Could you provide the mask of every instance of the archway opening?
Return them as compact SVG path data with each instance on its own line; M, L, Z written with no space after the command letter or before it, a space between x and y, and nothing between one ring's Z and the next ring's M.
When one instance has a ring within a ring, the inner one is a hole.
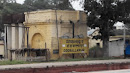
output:
M41 49L45 48L45 47L44 43L45 45L43 37L40 33L37 33L33 35L31 43L32 43L31 46L31 48L36 49Z

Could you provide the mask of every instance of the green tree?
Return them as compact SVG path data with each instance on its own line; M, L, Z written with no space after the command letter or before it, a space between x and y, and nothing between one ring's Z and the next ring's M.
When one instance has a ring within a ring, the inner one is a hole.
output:
M127 16L125 21L126 25L128 22L129 25L126 26L129 26L130 28L130 4L130 0L126 0L126 2L124 4L126 12L126 16Z
M125 23L129 12L127 8L126 10L126 4L125 6L126 2L125 1L113 0L97 0L99 1L95 0L85 0L84 6L87 16L88 14L87 21L87 25L92 28L98 27L100 28L99 33L102 34L94 37L94 38L98 39L102 39L103 41L104 57L108 57L109 55L109 45L108 47L109 40L110 30L114 29L113 28L114 23L116 23L118 21L123 22Z
M3 23L2 18L3 20L3 16L9 14L22 13L28 10L27 9L27 8L23 5L16 3L16 0L0 0L0 31L3 31L4 26Z
M70 4L69 0L25 0L24 3L25 4L20 4L16 3L16 0L0 0L0 31L3 30L3 26L4 27L2 23L2 19L3 17L1 16L8 14L23 13L23 12L32 11L38 10L41 9L39 10L50 9L57 9L55 8L59 9L66 10L66 9L71 10L73 9L71 4Z
M73 10L73 8L71 4L70 5L70 0L49 0L49 4L50 4L52 8L54 8L62 10Z
M41 9L41 10L48 9L55 9L68 10L72 10L73 9L71 3L70 5L70 1L68 0L25 0L24 4L28 9L29 10L31 11Z
M34 5L33 7L35 0L25 0L23 5L29 10L27 11L31 11L35 10Z

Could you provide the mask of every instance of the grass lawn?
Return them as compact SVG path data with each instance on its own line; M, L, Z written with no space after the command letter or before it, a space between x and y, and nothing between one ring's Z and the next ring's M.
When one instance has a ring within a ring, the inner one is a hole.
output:
M0 61L0 65L8 65L21 64L29 64L33 62L20 61Z
M117 59L121 59L119 58L83 58L85 59L81 58L83 59L66 59L52 60L48 62L63 62L76 61L84 61L89 60L87 61L96 60L106 60ZM9 65L22 64L26 64L39 63L48 63L46 62L35 62L23 61L19 61L13 60L15 61L0 61L0 65Z

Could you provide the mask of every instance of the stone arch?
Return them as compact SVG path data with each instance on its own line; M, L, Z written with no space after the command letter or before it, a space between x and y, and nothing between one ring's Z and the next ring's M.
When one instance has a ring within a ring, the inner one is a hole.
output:
M32 38L31 43L31 48L37 49L41 49L45 48L44 45L44 41L45 41L43 36L39 33L35 33Z

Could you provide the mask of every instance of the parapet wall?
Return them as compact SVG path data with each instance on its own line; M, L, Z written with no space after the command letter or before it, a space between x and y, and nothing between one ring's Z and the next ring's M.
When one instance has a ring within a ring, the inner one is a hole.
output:
M80 21L85 22L86 22L86 14L85 13L80 11L76 11L62 10L42 10L40 11L26 12L25 13L25 22L28 23L32 23L36 22L34 23L39 22L54 22L56 20L60 22L62 21L65 22L69 22L69 20L75 21L76 22L80 20Z

